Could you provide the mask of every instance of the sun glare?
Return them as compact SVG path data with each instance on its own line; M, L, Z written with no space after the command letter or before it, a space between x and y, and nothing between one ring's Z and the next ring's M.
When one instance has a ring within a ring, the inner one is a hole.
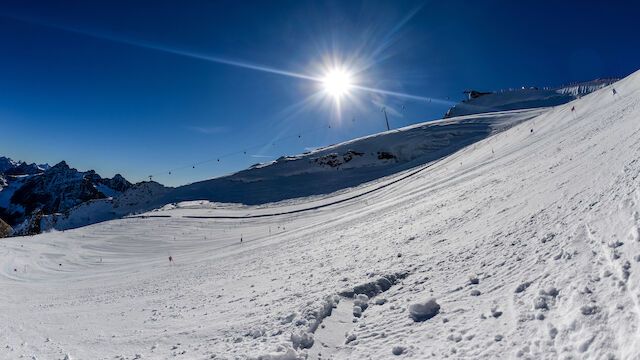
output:
M324 88L326 92L336 98L340 98L342 95L346 94L351 86L351 79L349 75L345 72L341 70L333 70L326 75L323 80Z

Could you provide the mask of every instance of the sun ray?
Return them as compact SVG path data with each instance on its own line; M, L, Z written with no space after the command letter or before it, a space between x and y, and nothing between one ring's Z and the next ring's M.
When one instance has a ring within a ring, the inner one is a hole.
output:
M15 15L3 14L2 16L32 24L61 30L100 39L163 52L221 64L311 81L326 85L324 89L336 98L348 96L349 90L356 90L416 100L429 101L443 104L452 105L452 102L439 99L374 88L355 84L352 78L354 74L358 74L369 66L357 69L343 70L335 70L354 66L355 59L350 59L342 65L338 54L334 53L326 58L324 64L325 70L329 75L333 71L340 71L328 77L314 76L253 63L190 51L172 48L139 40L126 39L122 37L75 27L66 24L52 23L39 19L20 17ZM387 37L391 36L411 18L419 8L408 14L390 33Z

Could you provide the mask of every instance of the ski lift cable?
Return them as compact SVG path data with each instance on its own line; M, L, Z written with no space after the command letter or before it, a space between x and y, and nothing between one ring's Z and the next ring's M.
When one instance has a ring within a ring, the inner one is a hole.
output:
M211 158L179 166L152 174L152 176L159 176L168 174L173 175L176 171L190 168L195 169L195 167L215 161L219 162L221 159L240 154L246 155L248 151L254 149L276 144L276 142L280 142L291 139L300 139L310 135L319 133L327 129L324 124L322 124L314 129L313 128L304 132L298 132L298 133L280 138L275 141L271 141L244 148L241 150L234 151ZM332 129L331 124L329 124L329 129Z
M252 150L257 148L264 147L275 143L272 141L268 142L262 143L249 147L246 147L242 150L235 151L207 159L185 165L172 168L169 170L167 170L153 174L151 175L154 176L163 175L167 174L171 175L177 171L191 167L191 168L215 161L219 162L221 158L222 159L232 156L240 154L247 154L248 150ZM277 140L278 142L294 138L302 138L302 134L298 134L280 138Z

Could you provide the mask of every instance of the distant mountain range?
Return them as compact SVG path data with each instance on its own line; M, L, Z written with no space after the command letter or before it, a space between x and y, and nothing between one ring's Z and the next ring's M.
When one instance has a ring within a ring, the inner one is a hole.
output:
M119 195L132 187L131 183L118 174L111 178L103 178L92 170L82 172L70 167L63 161L52 167L47 164L36 165L18 161L5 157L0 157L0 218L13 227L35 215L39 216L57 213L63 213L76 206L87 201L106 198Z

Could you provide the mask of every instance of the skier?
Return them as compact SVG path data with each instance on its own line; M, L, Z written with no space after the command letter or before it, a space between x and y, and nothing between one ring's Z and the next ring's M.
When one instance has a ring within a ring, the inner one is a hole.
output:
M612 92L614 96L615 94L616 96L617 92L615 89L616 88L612 88Z
M240 243L244 242L243 241L243 237L241 233L241 236Z
M575 106L572 106L571 111L574 112L575 110Z
M173 259L171 255L169 257L170 264L173 264Z

